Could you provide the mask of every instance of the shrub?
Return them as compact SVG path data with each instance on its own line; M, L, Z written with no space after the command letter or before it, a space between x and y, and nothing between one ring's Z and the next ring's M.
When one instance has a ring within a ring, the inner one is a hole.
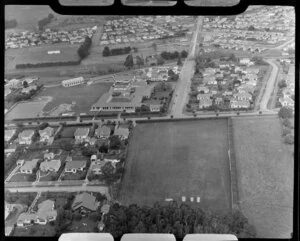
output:
M291 130L287 128L283 128L283 130L282 135L285 136L289 134L291 134Z
M292 125L289 119L285 118L283 121L283 125L288 128L292 128Z
M279 112L278 114L280 118L289 118L293 117L293 113L292 109L291 109L287 107L282 107Z

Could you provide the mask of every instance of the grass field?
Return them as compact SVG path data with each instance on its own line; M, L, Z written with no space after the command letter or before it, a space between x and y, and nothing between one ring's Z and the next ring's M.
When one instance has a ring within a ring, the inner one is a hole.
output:
M29 176L31 175L22 173L18 173L14 175L7 181L10 182L28 182L29 180Z
M77 113L88 113L91 107L91 105L95 103L104 93L108 92L109 88L110 88L111 84L107 84L99 83L101 84L87 85L80 85L67 88L60 86L49 88L47 88L38 95L38 97L49 96L53 97L52 101L47 103L43 110L44 111L50 111L55 107L61 104L72 104L73 101L77 102L73 110Z
M59 44L54 44L52 45L43 45L35 47L26 48L18 49L11 49L7 50L5 54L6 58L13 58L13 63L7 64L10 68L14 63L14 65L19 64L29 64L48 63L65 62L74 61L78 61L79 59L77 52L79 45ZM61 52L60 54L56 54L50 55L46 52L54 50L60 50Z
M48 101L44 101L38 100L40 101L23 102L19 103L5 115L5 119L8 120L10 120L18 118L33 118L39 116L37 115L42 116L44 107L46 106L47 102Z
M138 124L134 130L132 138L129 146L123 182L120 195L121 202L125 204L136 203L150 205L156 201L163 202L167 197L181 202L181 197L186 195L188 203L191 196L196 200L197 195L201 197L201 207L216 210L224 210L228 211L231 207L230 202L230 191L228 159L227 152L228 148L227 139L227 120L223 119L209 120L178 122L154 123Z
M278 117L253 118L233 119L234 138L238 176L238 180L241 208L243 213L256 228L258 234L257 238L289 238L292 231L293 199L293 156L283 144L281 138L281 127Z

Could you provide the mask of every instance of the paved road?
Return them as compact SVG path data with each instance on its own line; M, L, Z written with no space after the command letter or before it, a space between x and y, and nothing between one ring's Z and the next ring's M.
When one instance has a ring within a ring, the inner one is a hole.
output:
M176 86L176 88L174 92L174 97L171 108L171 114L175 117L181 117L183 116L182 112L187 100L190 87L190 81L193 76L194 72L194 68L195 62L193 59L195 56L196 47L198 40L199 35L199 31L202 29L203 17L198 17L195 31L194 31L190 47L190 52L183 65L180 75L179 80Z
M266 60L272 67L272 71L270 75L269 79L267 83L266 88L260 103L260 107L259 107L261 111L268 111L268 110L267 106L270 99L273 91L275 87L276 79L278 74L278 70L279 70L277 65L275 64L274 60Z
M110 196L109 194L108 187L102 186L85 186L79 185L81 186L63 186L39 187L23 187L9 188L5 188L5 192L7 190L11 192L43 192L47 191L52 192L77 192L81 191L94 192L100 192L106 195L110 201Z

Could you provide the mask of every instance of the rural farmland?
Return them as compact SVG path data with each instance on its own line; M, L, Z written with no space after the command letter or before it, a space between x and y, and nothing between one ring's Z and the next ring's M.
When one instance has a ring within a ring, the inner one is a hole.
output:
M131 138L125 172L120 195L121 202L125 204L135 203L148 205L158 200L162 202L167 198L171 198L177 201L181 201L182 196L186 196L188 203L192 196L195 200L198 195L201 199L201 207L224 211L230 209L230 193L229 172L227 152L228 148L227 143L227 119L219 119L217 120L186 121L178 122L162 122L142 124L138 124L134 130Z
M281 137L281 127L278 117L266 117L262 119L255 117L253 118L233 119L233 125L236 157L240 198L240 206L242 211L249 220L249 222L255 226L257 231L257 236L261 238L289 238L293 228L292 220L293 216L293 158L292 154L282 142Z

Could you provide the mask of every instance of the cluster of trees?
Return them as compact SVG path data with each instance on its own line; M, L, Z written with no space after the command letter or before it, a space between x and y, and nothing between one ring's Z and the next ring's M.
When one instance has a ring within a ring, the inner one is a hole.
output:
M5 29L8 29L17 27L18 24L16 20L14 19L10 20L5 20Z
M6 99L7 102L11 103L15 103L17 102L31 99L38 91L40 91L43 86L42 84L40 85L38 85L36 90L32 89L29 93L23 93L19 91L17 92L13 92L8 95Z
M169 70L168 71L169 79L167 80L172 81L177 81L179 77L179 75L174 73L175 72L171 69Z
M38 21L38 27L41 32L45 26L51 22L51 21L54 17L55 16L51 13L49 13L49 15L45 18L42 19Z
M294 144L294 138L293 127L291 121L288 119L293 117L293 112L290 108L286 107L282 107L279 112L279 116L282 120L283 127L282 131L282 135L284 139L284 143L289 144Z
M195 233L201 233L234 234L241 238L254 238L256 234L254 227L249 224L248 221L241 212L236 211L225 213L214 213L209 211L205 211L199 208L193 208L186 204L179 205L175 202L171 202L168 206L162 206L156 203L151 207L146 206L140 207L136 204L132 204L127 207L116 204L112 205L108 214L104 218L104 223L105 225L104 232L110 232L114 238L119 238L126 233L173 233L177 239L182 240L186 234Z
M117 48L111 49L107 46L106 45L102 53L103 57L114 56L118 55L122 55L131 53L131 51L138 52L138 49L135 47L131 48L130 46L122 48Z
M16 69L34 68L50 67L57 66L69 66L76 65L80 64L80 60L75 60L73 61L67 61L59 62L61 61L53 62L47 62L37 63L33 64L33 63L20 64L16 64Z
M278 87L281 89L288 87L287 86L286 82L283 78L278 84Z
M132 69L134 65L134 62L133 57L131 54L127 56L125 62L124 61L124 66L128 69Z
M267 65L269 64L265 61L263 59L261 56L255 56L250 60L256 64L254 65Z
M160 54L161 57L166 60L178 59L180 57L182 58L186 58L188 56L188 52L184 50L183 50L179 53L178 51L170 52L165 51Z
M89 55L89 50L92 44L92 39L88 36L86 36L85 40L80 46L77 51L78 54L81 60L85 58Z

